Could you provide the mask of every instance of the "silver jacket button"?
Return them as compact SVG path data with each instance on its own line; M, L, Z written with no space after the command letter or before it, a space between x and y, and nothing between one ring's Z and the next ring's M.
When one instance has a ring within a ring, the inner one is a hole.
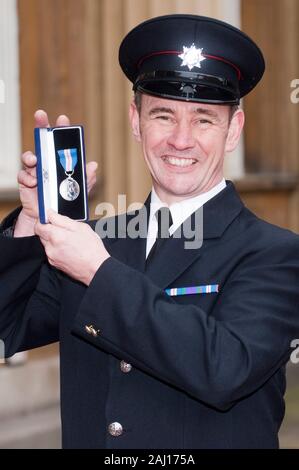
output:
M120 364L120 368L123 373L129 373L132 369L132 365L122 360Z
M117 422L114 422L110 424L108 428L109 434L112 436L117 437L123 434L123 428L121 424Z

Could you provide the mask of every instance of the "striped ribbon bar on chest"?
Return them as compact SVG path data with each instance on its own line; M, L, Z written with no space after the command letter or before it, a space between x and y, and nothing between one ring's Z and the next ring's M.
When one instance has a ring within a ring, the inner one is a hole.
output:
M213 285L206 285L198 286L184 287L165 289L165 293L171 296L191 295L194 294L204 294L215 293L219 292L219 286L220 285L217 284Z

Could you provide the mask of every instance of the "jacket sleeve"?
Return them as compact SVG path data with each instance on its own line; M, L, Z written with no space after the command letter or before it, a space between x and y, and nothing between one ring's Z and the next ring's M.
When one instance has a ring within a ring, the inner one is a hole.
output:
M96 274L85 294L72 330L91 343L111 353L150 374L179 388L194 397L220 410L226 410L242 398L257 390L289 359L291 340L299 336L299 241L295 237L277 246L270 247L252 256L249 263L245 260L234 272L224 286L212 312L208 315L200 308L194 305L180 305L158 288L143 274L112 258L105 261ZM85 328L92 325L93 329Z
M13 220L12 215L1 227L0 240L0 339L4 342L5 354L8 357L20 350L25 350L45 345L58 340L58 333L59 291L56 277L53 269L47 264L43 247L37 237L14 238L2 235L3 231L9 226L9 219Z

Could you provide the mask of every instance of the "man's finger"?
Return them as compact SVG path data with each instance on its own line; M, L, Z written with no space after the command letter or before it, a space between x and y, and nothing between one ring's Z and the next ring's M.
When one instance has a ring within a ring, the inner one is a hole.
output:
M24 152L21 158L21 161L24 166L28 168L35 168L37 163L37 159L35 155L30 151Z
M86 168L87 177L91 177L95 174L96 174L98 167L98 163L94 161L87 163Z
M74 231L77 229L78 225L79 224L75 221L66 216L62 216L50 208L47 212L48 221L53 225L57 227L63 228L67 230Z
M87 190L89 194L93 188L94 187L96 183L96 179L94 178L92 178L92 179L88 181L87 186Z
M35 225L35 235L39 236L40 240L44 246L48 248L51 246L59 245L64 242L69 235L69 230L64 227L59 227L50 223L46 224L41 224L38 220Z
M35 127L45 128L46 127L50 127L50 125L47 113L43 110L37 110L34 115L35 123Z
M98 166L97 162L92 161L94 162L89 162L86 166L86 170L87 182L88 192L90 191L95 184L96 182L96 174Z
M39 239L41 243L44 247L46 250L47 243L48 245L48 240L45 239L38 235L39 234L35 232L35 235L39 236Z
M36 223L34 227L35 234L40 237L41 241L48 241L50 237L51 230L51 226L50 226L47 224L41 224L40 222L36 222Z
M23 170L22 170L18 173L18 177L17 179L19 184L20 184L26 187L33 188L37 186L37 178L33 175L29 174L27 171Z
M70 124L70 119L65 115L61 115L57 118L56 122L56 126L69 126Z

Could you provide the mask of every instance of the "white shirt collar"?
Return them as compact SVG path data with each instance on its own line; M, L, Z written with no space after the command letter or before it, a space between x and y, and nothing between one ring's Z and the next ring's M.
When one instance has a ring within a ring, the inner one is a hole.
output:
M215 186L210 190L202 194L170 205L169 208L171 212L173 223L169 231L171 236L175 232L180 225L194 212L201 207L207 202L214 197L226 187L225 179L223 177L222 181ZM158 226L157 225L157 220L155 216L156 211L167 204L162 202L158 196L154 188L152 188L151 197L149 222L147 239L146 256L147 256L156 239Z

